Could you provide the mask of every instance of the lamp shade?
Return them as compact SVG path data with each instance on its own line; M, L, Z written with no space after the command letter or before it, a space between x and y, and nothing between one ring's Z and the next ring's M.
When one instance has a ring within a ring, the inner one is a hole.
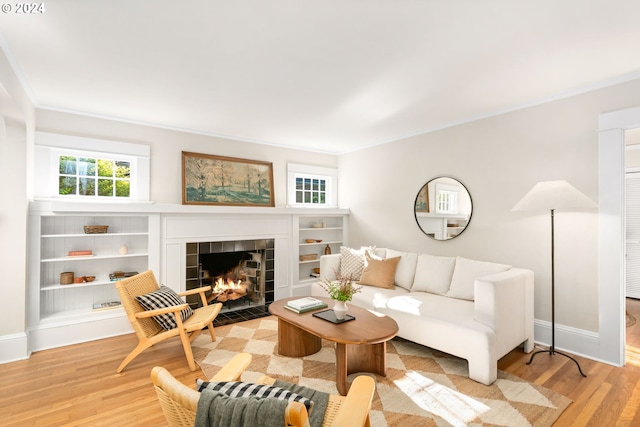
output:
M562 180L546 181L537 183L512 209L512 211L537 211L561 209L597 208L598 205L566 181Z

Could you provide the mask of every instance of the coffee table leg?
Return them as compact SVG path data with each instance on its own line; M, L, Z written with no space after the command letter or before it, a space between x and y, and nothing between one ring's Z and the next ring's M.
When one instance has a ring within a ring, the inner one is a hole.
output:
M311 355L319 351L322 345L321 338L295 326L281 319L278 319L278 353L283 356L292 357L299 357Z
M347 376L352 373L361 372L367 372L377 374L382 376L386 376L386 342L376 344L346 344L336 343L336 383L338 391L341 395L346 395L348 391Z

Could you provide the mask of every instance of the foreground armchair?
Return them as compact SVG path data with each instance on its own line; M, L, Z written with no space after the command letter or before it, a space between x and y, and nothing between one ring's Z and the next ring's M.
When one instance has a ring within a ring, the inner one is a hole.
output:
M161 406L170 427L194 427L200 393L194 389L183 384L170 374L165 368L155 366L150 374ZM324 416L323 427L357 427L370 426L369 413L375 389L375 383L373 379L367 376L358 376L353 382L347 396L331 395ZM246 353L239 353L209 381L239 381L242 373L251 361L251 355ZM309 418L305 405L299 402L290 402L286 409L282 426L309 427ZM258 383L272 385L276 380L264 375Z
M210 286L194 289L177 294L168 288L159 286L152 271L149 271L115 282L123 307L134 330L139 340L138 344L126 357L117 369L118 373L122 372L129 363L146 349L157 343L173 337L180 337L187 361L192 372L196 369L191 346L191 342L201 333L204 328L208 328L212 341L216 340L213 323L222 308L222 303L207 305L206 292L210 290ZM193 294L199 294L202 302L202 307L193 310L179 298Z

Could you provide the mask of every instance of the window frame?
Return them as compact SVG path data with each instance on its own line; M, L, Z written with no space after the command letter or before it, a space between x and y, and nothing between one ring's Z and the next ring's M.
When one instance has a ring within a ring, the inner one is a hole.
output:
M126 203L143 202L149 202L150 186L150 147L146 145L96 139L43 132L36 132L35 138L34 167L34 200L51 199L58 201ZM130 166L130 188L128 197L89 195L59 195L59 159L61 155L77 157L129 162Z
M317 208L321 209L330 208L337 208L337 179L338 173L337 169L333 168L315 166L290 163L287 166L287 206L298 208ZM297 202L296 199L297 190L296 181L299 179L312 179L325 180L325 203L313 203Z

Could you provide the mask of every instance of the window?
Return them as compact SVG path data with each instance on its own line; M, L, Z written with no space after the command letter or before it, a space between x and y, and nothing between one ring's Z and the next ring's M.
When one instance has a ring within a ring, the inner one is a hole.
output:
M455 186L443 184L436 184L436 213L458 214L458 190Z
M337 169L295 164L288 164L288 205L295 207L337 207Z
M149 200L149 190L150 148L146 145L103 140L40 132L36 132L35 144L34 199L45 199L54 198L67 200L136 202Z
M59 155L58 195L112 197L121 197L126 198L130 197L131 161L80 157L65 155Z

